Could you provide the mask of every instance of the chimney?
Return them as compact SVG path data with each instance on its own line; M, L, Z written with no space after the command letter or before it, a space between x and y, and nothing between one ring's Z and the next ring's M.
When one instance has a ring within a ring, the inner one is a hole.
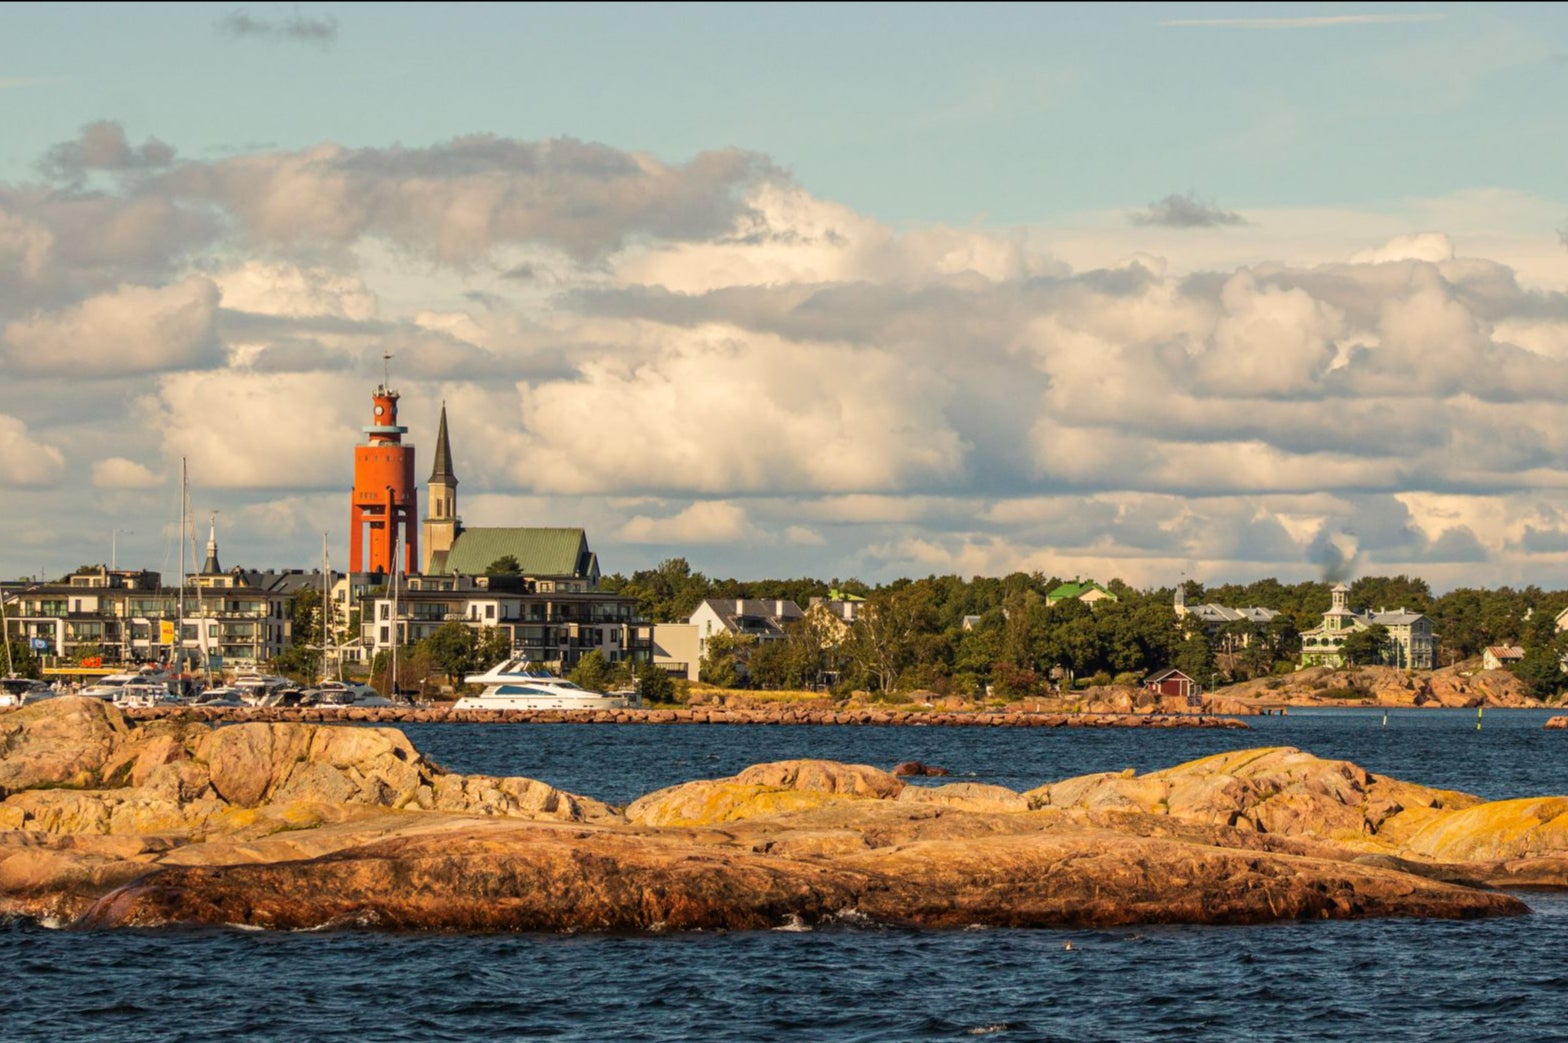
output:
M785 611L784 608L785 602L782 598L775 601L775 616L780 619L784 618Z

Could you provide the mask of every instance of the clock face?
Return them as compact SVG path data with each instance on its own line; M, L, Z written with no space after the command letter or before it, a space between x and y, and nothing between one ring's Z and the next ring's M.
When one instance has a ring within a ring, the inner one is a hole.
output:
M377 405L374 410L375 415L379 417L383 415L385 411L383 406Z

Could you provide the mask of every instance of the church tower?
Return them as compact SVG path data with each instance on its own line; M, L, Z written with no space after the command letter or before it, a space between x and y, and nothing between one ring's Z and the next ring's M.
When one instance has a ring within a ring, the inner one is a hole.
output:
M401 443L407 428L397 424L398 393L382 384L374 390L372 424L361 429L369 442L355 447L353 488L351 508L349 568L351 572L410 573L418 561L418 535L414 526L418 515L414 446ZM393 559L401 539L401 562Z
M218 559L218 551L215 528L216 522L215 513L210 518L209 538L206 547L206 556L200 574L207 576L217 575L222 572L221 566Z
M427 574L432 572L432 562L445 556L453 547L461 527L457 512L457 479L452 470L446 411L443 403L440 417L433 469L428 482L429 514L423 522L424 556L421 569Z

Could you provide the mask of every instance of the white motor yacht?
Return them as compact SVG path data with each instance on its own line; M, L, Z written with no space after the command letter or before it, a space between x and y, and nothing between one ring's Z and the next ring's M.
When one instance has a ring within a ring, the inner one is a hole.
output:
M525 660L508 660L481 674L470 675L465 678L466 683L486 686L479 694L460 698L453 707L458 710L525 710L558 709L590 710L627 708L636 704L636 695L611 695L583 689L572 682L549 674L529 671Z
M127 685L154 684L161 685L166 691L170 691L175 678L166 672L152 669L146 669L107 675L90 685L80 690L77 694L86 697L113 701Z

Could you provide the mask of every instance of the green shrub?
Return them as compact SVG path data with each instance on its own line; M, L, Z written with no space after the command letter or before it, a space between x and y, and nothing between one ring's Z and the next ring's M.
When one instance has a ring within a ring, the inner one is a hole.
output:
M1324 688L1318 693L1322 698L1345 700L1366 700L1372 698L1372 693L1366 689L1354 687L1335 687L1331 688Z

